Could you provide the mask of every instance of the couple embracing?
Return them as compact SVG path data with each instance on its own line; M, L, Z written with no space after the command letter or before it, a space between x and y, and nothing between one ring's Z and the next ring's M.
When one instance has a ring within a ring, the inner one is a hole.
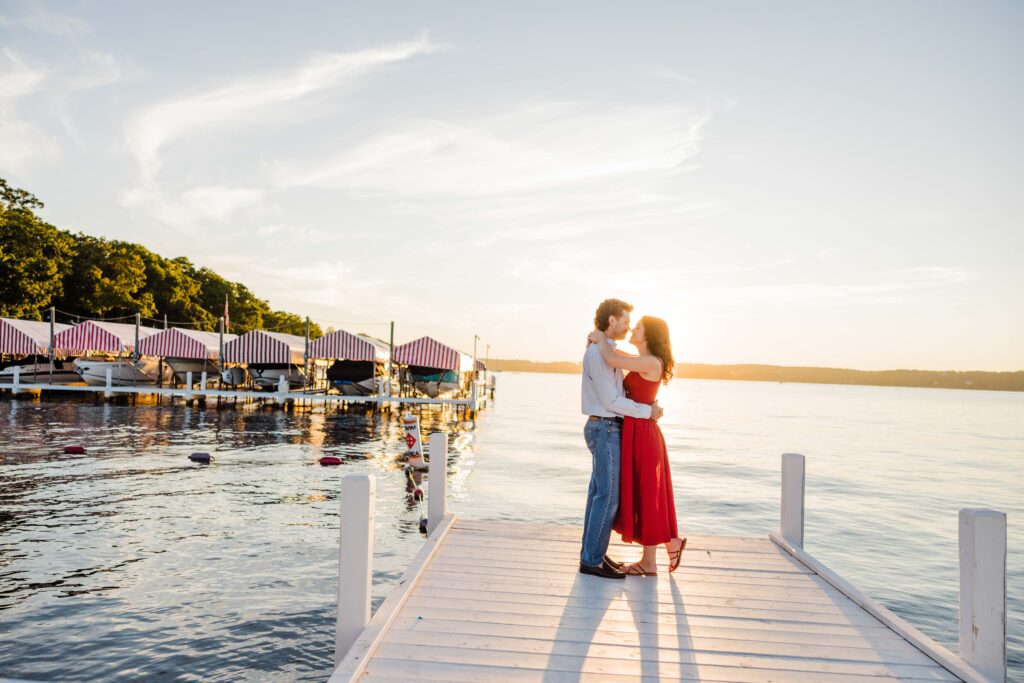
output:
M632 305L618 299L607 299L599 305L583 363L582 390L582 411L587 417L583 433L594 462L585 511L580 573L618 580L628 575L657 576L657 547L664 545L668 554L668 571L678 568L687 539L678 537L678 532L670 470L665 443L657 421L664 414L656 399L659 386L670 381L675 367L667 324L661 319L645 315L632 330L629 341L640 353L633 356L617 349L614 342L624 340L630 331ZM617 531L625 542L642 544L643 554L639 561L627 565L607 556L611 530Z

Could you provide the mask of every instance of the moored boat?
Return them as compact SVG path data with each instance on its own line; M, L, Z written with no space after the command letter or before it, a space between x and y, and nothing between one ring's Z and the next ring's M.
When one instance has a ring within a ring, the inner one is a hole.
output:
M48 359L25 359L0 370L0 384L12 384L16 367L20 368L19 377L19 382L23 384L68 384L80 382L80 377L74 369L70 360L55 360L51 363Z
M73 366L83 382L92 386L106 386L107 369L111 370L111 386L122 386L155 385L160 378L160 364L158 360L153 358L144 357L134 361L125 359L113 360L78 358L73 362ZM165 366L163 379L169 382L171 375L170 369Z
M384 375L383 364L370 361L337 360L327 369L327 378L333 388L343 395L354 396L363 396L377 393L377 377Z
M249 376L255 385L262 389L277 390L281 376L286 377L288 384L291 389L301 388L305 385L306 377L300 366L281 364L249 364L248 369Z

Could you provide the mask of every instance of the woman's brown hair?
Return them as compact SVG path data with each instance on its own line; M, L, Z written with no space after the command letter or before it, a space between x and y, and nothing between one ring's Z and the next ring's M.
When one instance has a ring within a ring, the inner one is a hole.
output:
M649 353L660 359L662 363L662 383L666 384L673 378L675 366L667 323L662 319L651 316L643 316L640 321L644 328L644 334Z

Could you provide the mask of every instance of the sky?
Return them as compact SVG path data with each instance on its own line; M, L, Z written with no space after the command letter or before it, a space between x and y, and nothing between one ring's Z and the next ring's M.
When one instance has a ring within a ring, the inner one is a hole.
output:
M167 257L182 256L245 284L272 305L335 327L385 336L393 320L397 343L428 334L459 348L495 358L577 360L598 302L613 296L669 321L676 355L681 361L884 368L1024 370L1024 40L1024 2L442 3L245 3L0 2L0 176L44 200L43 218L62 228L138 242Z

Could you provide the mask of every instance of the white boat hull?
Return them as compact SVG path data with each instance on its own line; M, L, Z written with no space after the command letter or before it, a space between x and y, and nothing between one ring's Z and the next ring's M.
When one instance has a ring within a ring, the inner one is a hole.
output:
M154 385L158 382L160 369L159 361L155 359L144 358L139 360L137 364L127 360L111 361L83 359L75 359L74 366L82 381L92 386L106 386L107 369L111 370L111 386L129 386ZM169 381L171 375L170 369L165 367L164 380Z
M441 395L450 394L458 389L458 382L414 381L413 385L416 390L426 395L430 398L436 398Z
M301 369L293 367L289 373L288 368L262 368L250 365L248 369L249 375L255 385L262 389L269 389L276 390L281 376L285 376L290 389L300 388L305 385L305 376Z
M207 372L207 380L211 381L215 379L220 375L219 370L214 362L201 360L168 358L164 361L170 368L178 382L183 383L187 381L187 373L192 371L192 378L193 384L200 384L203 371Z
M51 370L49 363L36 365L20 365L19 383L24 384L66 384L79 383L81 380L77 372L72 368L70 363L58 361L59 365ZM0 384L13 384L14 372L14 365L0 370Z

